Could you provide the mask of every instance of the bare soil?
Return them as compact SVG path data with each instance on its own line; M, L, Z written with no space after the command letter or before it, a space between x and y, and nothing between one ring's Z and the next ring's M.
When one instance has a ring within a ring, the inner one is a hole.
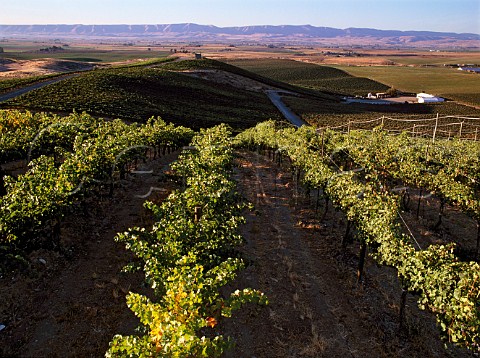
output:
M218 70L190 70L186 71L181 71L181 73L199 78L200 78L218 83L231 85L231 86L242 89L257 92L264 92L268 90L272 90L276 88L267 85L261 82L257 81L235 74L226 71Z
M0 59L0 78L22 78L31 76L35 76L53 74L65 72L81 71L93 69L94 65L88 63L75 61L52 59L45 58L47 59L23 60Z

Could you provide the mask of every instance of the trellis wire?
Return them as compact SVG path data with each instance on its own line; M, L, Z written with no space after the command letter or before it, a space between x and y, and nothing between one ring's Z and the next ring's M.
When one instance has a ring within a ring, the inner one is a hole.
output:
M437 136L450 138L453 137L465 140L471 140L476 141L480 140L480 118L475 117L457 116L447 115L449 116L439 116L438 113L435 117L425 118L395 118L384 116L369 120L349 121L343 124L334 126L325 126L317 129L321 131L328 129L348 133L352 130L359 129L359 125L375 123L376 122L381 123L386 131L394 133L399 133L406 132L415 137L431 138L434 142ZM412 123L413 126L400 129L391 129L387 128L389 122L406 123ZM456 118L457 122L441 123L442 120L451 120ZM478 121L478 124L470 123L466 121ZM459 129L453 129L456 125ZM425 124L420 124L422 122Z

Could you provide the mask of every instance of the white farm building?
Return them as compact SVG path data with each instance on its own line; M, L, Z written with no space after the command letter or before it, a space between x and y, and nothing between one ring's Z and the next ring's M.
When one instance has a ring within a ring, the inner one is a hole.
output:
M480 73L480 67L458 67L458 70L463 71L475 73Z
M435 96L430 94L424 93L418 93L416 97L417 97L418 104L419 103L431 103L444 102L444 98L438 97Z

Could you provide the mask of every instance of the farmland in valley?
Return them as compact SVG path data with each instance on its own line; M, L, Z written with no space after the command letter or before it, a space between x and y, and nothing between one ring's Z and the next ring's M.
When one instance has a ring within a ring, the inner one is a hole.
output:
M386 84L402 91L417 93L422 91L473 105L480 106L480 75L466 72L460 71L455 68L445 67L416 67L394 66L334 66L337 68L347 72L354 76L366 77Z
M18 60L27 60L48 58L68 60L83 62L102 63L117 62L121 62L138 59L165 57L171 54L170 50L153 44L134 44L126 42L124 43L106 43L102 44L83 42L72 42L74 43L55 41L22 41L10 40L8 41L0 42L0 46L3 48L4 52L0 54L0 58L8 58Z

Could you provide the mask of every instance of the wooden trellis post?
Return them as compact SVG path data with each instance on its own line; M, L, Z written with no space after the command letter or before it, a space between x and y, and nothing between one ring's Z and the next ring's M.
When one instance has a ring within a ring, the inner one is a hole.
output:
M324 131L322 128L321 135L321 154L323 158L324 155Z
M197 223L200 221L202 214L202 207L198 206L197 205L194 209L194 222Z
M435 139L438 126L439 115L437 112L437 115L434 129L432 142L435 142Z
M361 283L363 280L363 276L365 261L367 249L367 245L364 240L363 242L362 240L360 250L358 267L357 272L357 283Z
M406 305L406 300L408 292L406 289L402 288L401 301L400 305L399 322L399 331L402 331L404 324L405 309Z

